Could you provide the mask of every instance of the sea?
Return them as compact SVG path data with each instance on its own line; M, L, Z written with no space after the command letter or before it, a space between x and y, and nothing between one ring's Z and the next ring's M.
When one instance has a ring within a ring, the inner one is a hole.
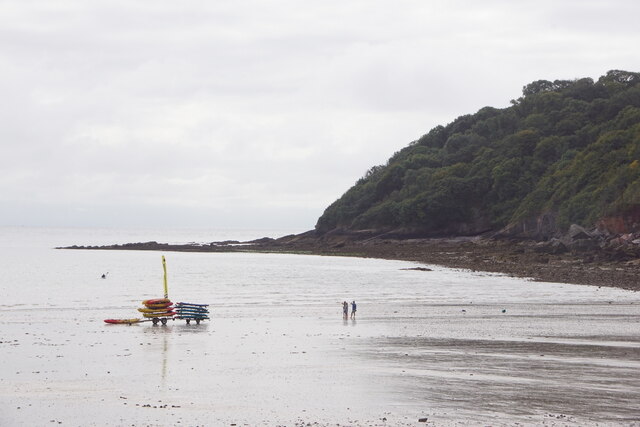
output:
M405 261L292 254L212 253L55 249L73 245L101 245L152 241L181 244L277 237L305 230L127 229L0 227L0 407L0 425L349 425L474 425L479 422L494 425L544 425L639 424L640 420L640 293L620 289L540 282L501 275L429 265L430 271L415 270L423 265ZM211 319L196 325L175 319L162 326L146 322L130 325L107 325L103 319L138 318L142 300L164 297L163 255L166 260L168 297L173 301L209 304ZM342 302L358 303L355 317L342 318Z

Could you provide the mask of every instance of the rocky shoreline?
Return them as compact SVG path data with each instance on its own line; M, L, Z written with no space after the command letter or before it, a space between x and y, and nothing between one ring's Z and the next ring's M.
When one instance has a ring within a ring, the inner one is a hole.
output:
M640 234L606 235L577 226L573 226L565 236L541 242L527 239L495 238L485 236L442 238L401 238L370 232L337 232L318 235L315 231L273 239L268 237L248 242L228 241L203 244L170 244L154 242L145 242L103 246L72 246L58 249L141 250L194 252L266 252L368 257L374 258L404 260L449 267L507 274L516 277L527 277L533 280L620 288L640 291Z

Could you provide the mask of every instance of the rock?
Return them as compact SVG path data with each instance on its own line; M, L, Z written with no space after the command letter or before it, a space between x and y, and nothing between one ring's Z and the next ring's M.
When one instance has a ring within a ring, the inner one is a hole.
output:
M606 231L607 230L602 230L598 228L594 228L590 233L594 238L598 238L603 240L609 238L612 234Z
M540 242L536 244L535 245L533 249L535 252L542 253L547 253L548 249L549 242Z
M535 257L534 260L537 263L544 264L548 264L550 261L549 257L539 255Z
M609 248L613 249L618 248L626 244L626 243L622 238L618 237L611 238L613 239L608 240L606 244L605 243L605 248Z
M580 226L576 224L572 224L569 229L568 233L568 237L572 240L577 240L590 239L593 237L587 230Z
M599 248L599 244L595 240L587 239L578 239L580 240L575 240L569 243L568 247L571 251L576 252L586 252L595 250Z
M629 254L627 253L623 250L619 248L610 253L609 255L609 259L610 261L619 262L624 262L634 258L633 254Z
M264 237L262 238L256 239L248 242L248 243L259 244L273 244L275 241L275 239L268 237Z
M226 240L224 241L212 242L208 245L211 246L224 246L240 244L240 242L236 240Z
M562 241L556 238L552 238L551 240L544 242L540 242L535 245L534 250L535 252L555 255L562 254L568 252L568 248Z
M550 242L551 251L549 252L552 254L560 254L568 252L568 249L561 240L557 239L552 239Z

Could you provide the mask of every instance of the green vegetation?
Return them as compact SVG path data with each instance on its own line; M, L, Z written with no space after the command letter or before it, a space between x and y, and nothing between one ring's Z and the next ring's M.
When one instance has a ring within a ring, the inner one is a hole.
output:
M572 223L589 226L602 216L615 214L640 205L640 73L613 70L595 82L589 78L570 81L536 81L524 87L522 96L505 109L486 107L474 114L461 116L445 127L439 126L393 155L384 166L375 166L338 200L328 207L315 226L318 231L325 232L335 229L359 230L370 229L430 234L469 234L498 229L550 214L559 229L565 229Z

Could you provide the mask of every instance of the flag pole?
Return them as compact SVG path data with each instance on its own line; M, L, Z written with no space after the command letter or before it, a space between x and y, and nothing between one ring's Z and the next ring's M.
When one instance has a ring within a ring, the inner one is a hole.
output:
M168 298L168 293L167 276L166 263L164 255L162 257L162 261L164 273L164 298Z

